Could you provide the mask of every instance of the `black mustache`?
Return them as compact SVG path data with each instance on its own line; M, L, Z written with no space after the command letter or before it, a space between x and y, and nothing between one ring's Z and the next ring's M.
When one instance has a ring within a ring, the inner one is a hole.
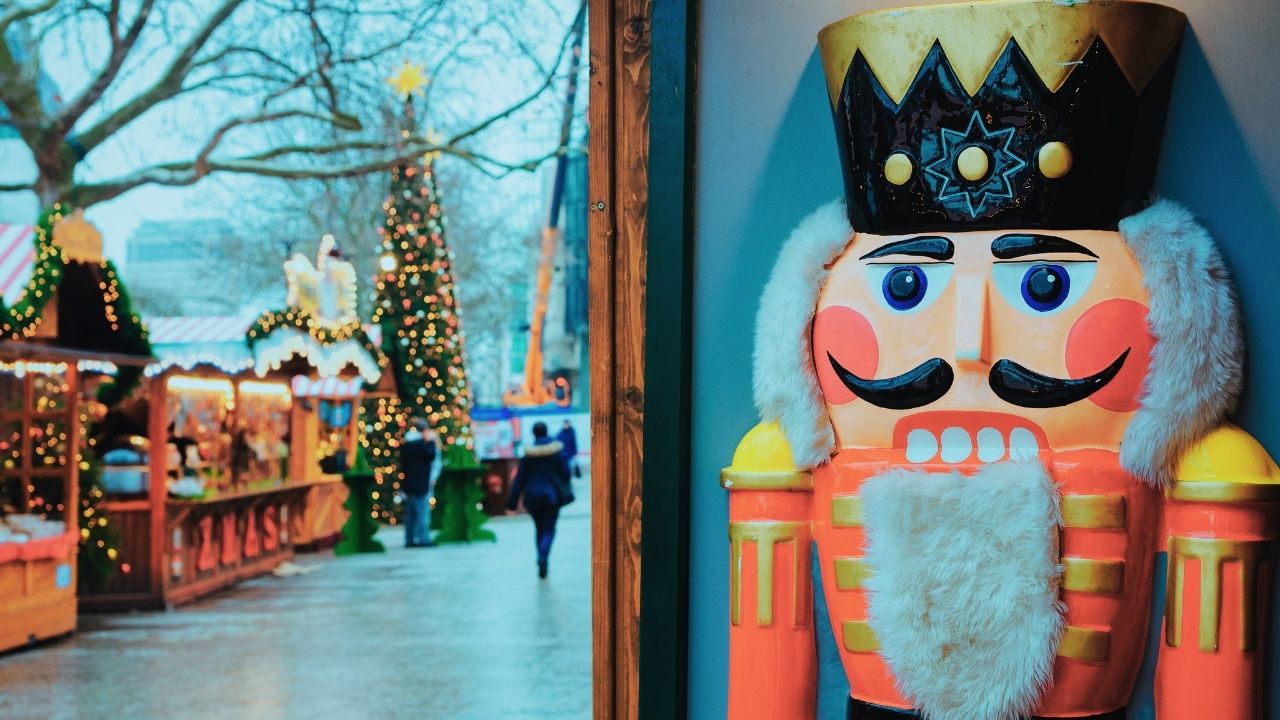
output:
M901 375L879 380L861 378L841 366L832 355L828 353L829 362L843 384L858 397L876 406L888 409L901 410L910 409L927 405L943 397L953 385L954 375L952 368L941 358L934 358Z
M1128 348L1107 367L1094 375L1077 379L1061 379L1040 374L1007 359L1003 359L994 364L989 375L990 386L996 395L1007 402L1023 407L1034 408L1060 407L1085 399L1105 386L1118 374L1132 348Z

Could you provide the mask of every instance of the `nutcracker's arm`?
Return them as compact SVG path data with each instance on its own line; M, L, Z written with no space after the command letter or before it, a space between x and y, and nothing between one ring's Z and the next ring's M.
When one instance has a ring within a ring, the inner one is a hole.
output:
M1188 452L1180 462L1174 485L1167 491L1164 515L1168 556L1165 617L1156 677L1156 703L1158 720L1262 720L1265 616L1277 546L1277 511L1280 507L1280 469L1259 443L1238 427L1226 426L1210 434Z
M802 720L815 717L816 659L812 610L812 584L810 571L812 475L796 468L786 439L776 423L762 423L750 431L739 444L731 466L721 473L722 485L730 492L730 653L728 717L732 720L747 720L784 718Z

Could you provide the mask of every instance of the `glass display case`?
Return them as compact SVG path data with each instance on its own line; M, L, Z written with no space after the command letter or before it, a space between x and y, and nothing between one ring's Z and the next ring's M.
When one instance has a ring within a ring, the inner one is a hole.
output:
M235 388L229 378L174 375L168 378L166 386L166 426L168 433L165 448L171 493L182 496L200 495L206 489L226 489L232 485L232 431L231 418L235 405Z
M30 536L34 530L53 536L65 532L69 516L66 477L70 460L71 404L68 366L64 363L19 361L0 365L0 479L0 535ZM25 527L22 531L4 530L13 522L20 522ZM38 523L30 518L15 520L26 516L42 519L45 523Z
M238 482L258 482L287 479L288 470L292 397L289 386L285 383L244 380L239 382L232 456Z

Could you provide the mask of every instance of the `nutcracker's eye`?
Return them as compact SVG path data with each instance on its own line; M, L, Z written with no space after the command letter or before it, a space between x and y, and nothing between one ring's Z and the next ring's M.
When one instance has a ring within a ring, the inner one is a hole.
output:
M888 308L897 312L906 313L921 309L935 300L951 276L953 265L945 262L914 265L868 264L867 269L872 290L878 294Z
M1041 262L1001 262L994 266L994 279L998 289L1009 303L1018 309L1029 314L1050 314L1063 310L1076 302L1089 287L1096 272L1096 262Z
M926 277L919 267L913 266L903 266L894 268L887 273L882 283L882 289L885 298L894 309L905 310L915 307L923 299L928 283Z

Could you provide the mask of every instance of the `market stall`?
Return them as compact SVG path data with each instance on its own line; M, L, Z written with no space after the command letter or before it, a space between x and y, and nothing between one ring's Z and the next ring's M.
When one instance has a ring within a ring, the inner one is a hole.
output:
M157 362L149 367L146 385L121 403L103 424L102 444L108 509L125 539L120 551L132 571L116 576L106 589L81 598L85 605L100 608L144 607L180 604L272 570L299 550L333 546L345 518L346 490L339 475L357 445L355 411L366 389L380 383L385 362L354 322L334 327L318 321L309 297L291 290L291 307L250 320L233 318L156 318L150 323Z
M11 285L0 308L0 561L0 652L69 633L76 628L77 546L86 541L79 559L115 551L98 542L104 525L94 516L95 506L82 491L81 473L89 468L87 424L106 407L99 400L128 392L151 357L140 319L133 314L113 265L101 258L101 236L77 213L64 217L56 206L24 239L34 245L11 272L21 278L16 291Z

